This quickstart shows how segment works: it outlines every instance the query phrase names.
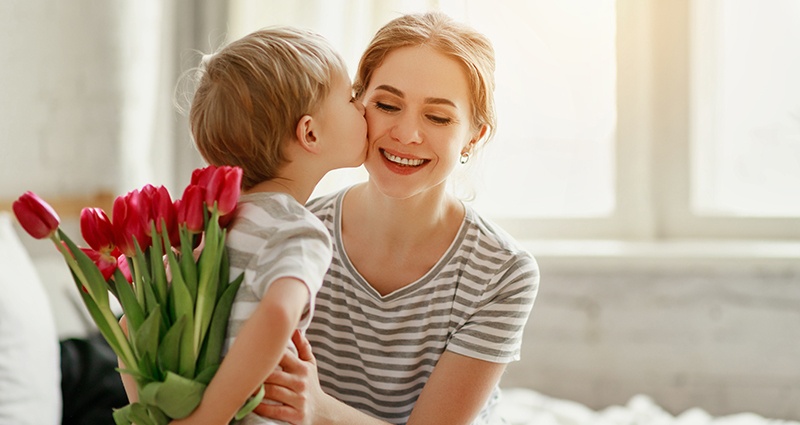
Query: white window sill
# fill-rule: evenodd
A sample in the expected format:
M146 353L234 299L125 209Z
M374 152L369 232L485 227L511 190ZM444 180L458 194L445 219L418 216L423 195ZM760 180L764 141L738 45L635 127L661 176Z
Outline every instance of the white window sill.
M800 274L800 241L680 240L656 241L584 240L545 240L541 241L521 241L522 246L535 256L542 269L565 271L618 270L631 270L670 271L692 269L715 271L742 271L792 273Z

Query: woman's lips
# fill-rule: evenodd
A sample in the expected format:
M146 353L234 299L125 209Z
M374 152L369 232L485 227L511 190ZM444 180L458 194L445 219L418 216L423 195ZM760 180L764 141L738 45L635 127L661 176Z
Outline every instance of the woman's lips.
M405 157L391 153L383 149L379 149L385 164L395 172L403 174L411 174L430 162L430 160L417 158Z

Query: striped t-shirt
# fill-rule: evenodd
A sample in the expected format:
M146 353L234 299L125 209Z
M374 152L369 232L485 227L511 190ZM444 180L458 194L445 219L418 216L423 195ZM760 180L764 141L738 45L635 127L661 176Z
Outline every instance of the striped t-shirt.
M369 285L350 262L343 248L341 232L341 208L345 191L311 201L307 206L321 219L333 236L333 259L323 286L317 296L315 313L307 334L317 361L320 381L325 392L366 413L394 424L402 424L407 421L417 399L444 350L489 362L504 363L519 359L522 334L537 292L539 279L538 265L530 254L516 246L510 236L478 215L467 205L464 220L450 248L429 272L418 280L383 297ZM485 423L499 395L496 387L492 396L475 423Z
M306 329L313 313L315 296L321 286L331 260L331 236L320 220L288 194L260 192L242 195L237 206L236 216L227 234L226 244L228 248L232 278L238 276L244 271L245 277L235 297L229 321L224 353L228 351L244 323L252 314L267 291L272 282L281 277L292 277L303 281L308 287L310 300L297 328ZM276 423L251 413L241 423Z

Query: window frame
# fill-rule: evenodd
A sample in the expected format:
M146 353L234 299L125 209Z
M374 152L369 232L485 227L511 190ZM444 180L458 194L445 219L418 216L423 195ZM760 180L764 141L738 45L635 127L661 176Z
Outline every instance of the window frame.
M551 239L607 239L637 241L686 240L800 240L800 218L701 216L691 212L691 152L692 134L691 73L691 0L650 1L632 0L617 0L617 128L615 176L616 208L611 216L598 218L568 218L494 219L497 223L521 240Z

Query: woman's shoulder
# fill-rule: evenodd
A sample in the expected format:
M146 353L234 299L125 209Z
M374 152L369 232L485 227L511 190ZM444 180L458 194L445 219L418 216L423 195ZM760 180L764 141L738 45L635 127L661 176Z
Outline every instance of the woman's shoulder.
M504 253L507 255L515 257L530 257L532 260L532 255L526 250L521 245L518 241L501 227L491 220L483 216L470 206L466 204L466 223L472 230L474 243L486 250L495 252L498 254Z
M327 221L322 217L329 214L332 215L334 210L338 208L341 204L341 200L349 188L349 187L332 193L313 198L306 203L305 207L324 221Z
M539 269L538 264L532 254L527 250L512 236L491 220L482 216L471 207L467 205L465 223L467 227L462 245L462 251L469 251L476 262L482 264L481 268L485 268L488 274L495 277L505 275L509 273L538 283ZM491 268L486 268L485 264L492 264Z

